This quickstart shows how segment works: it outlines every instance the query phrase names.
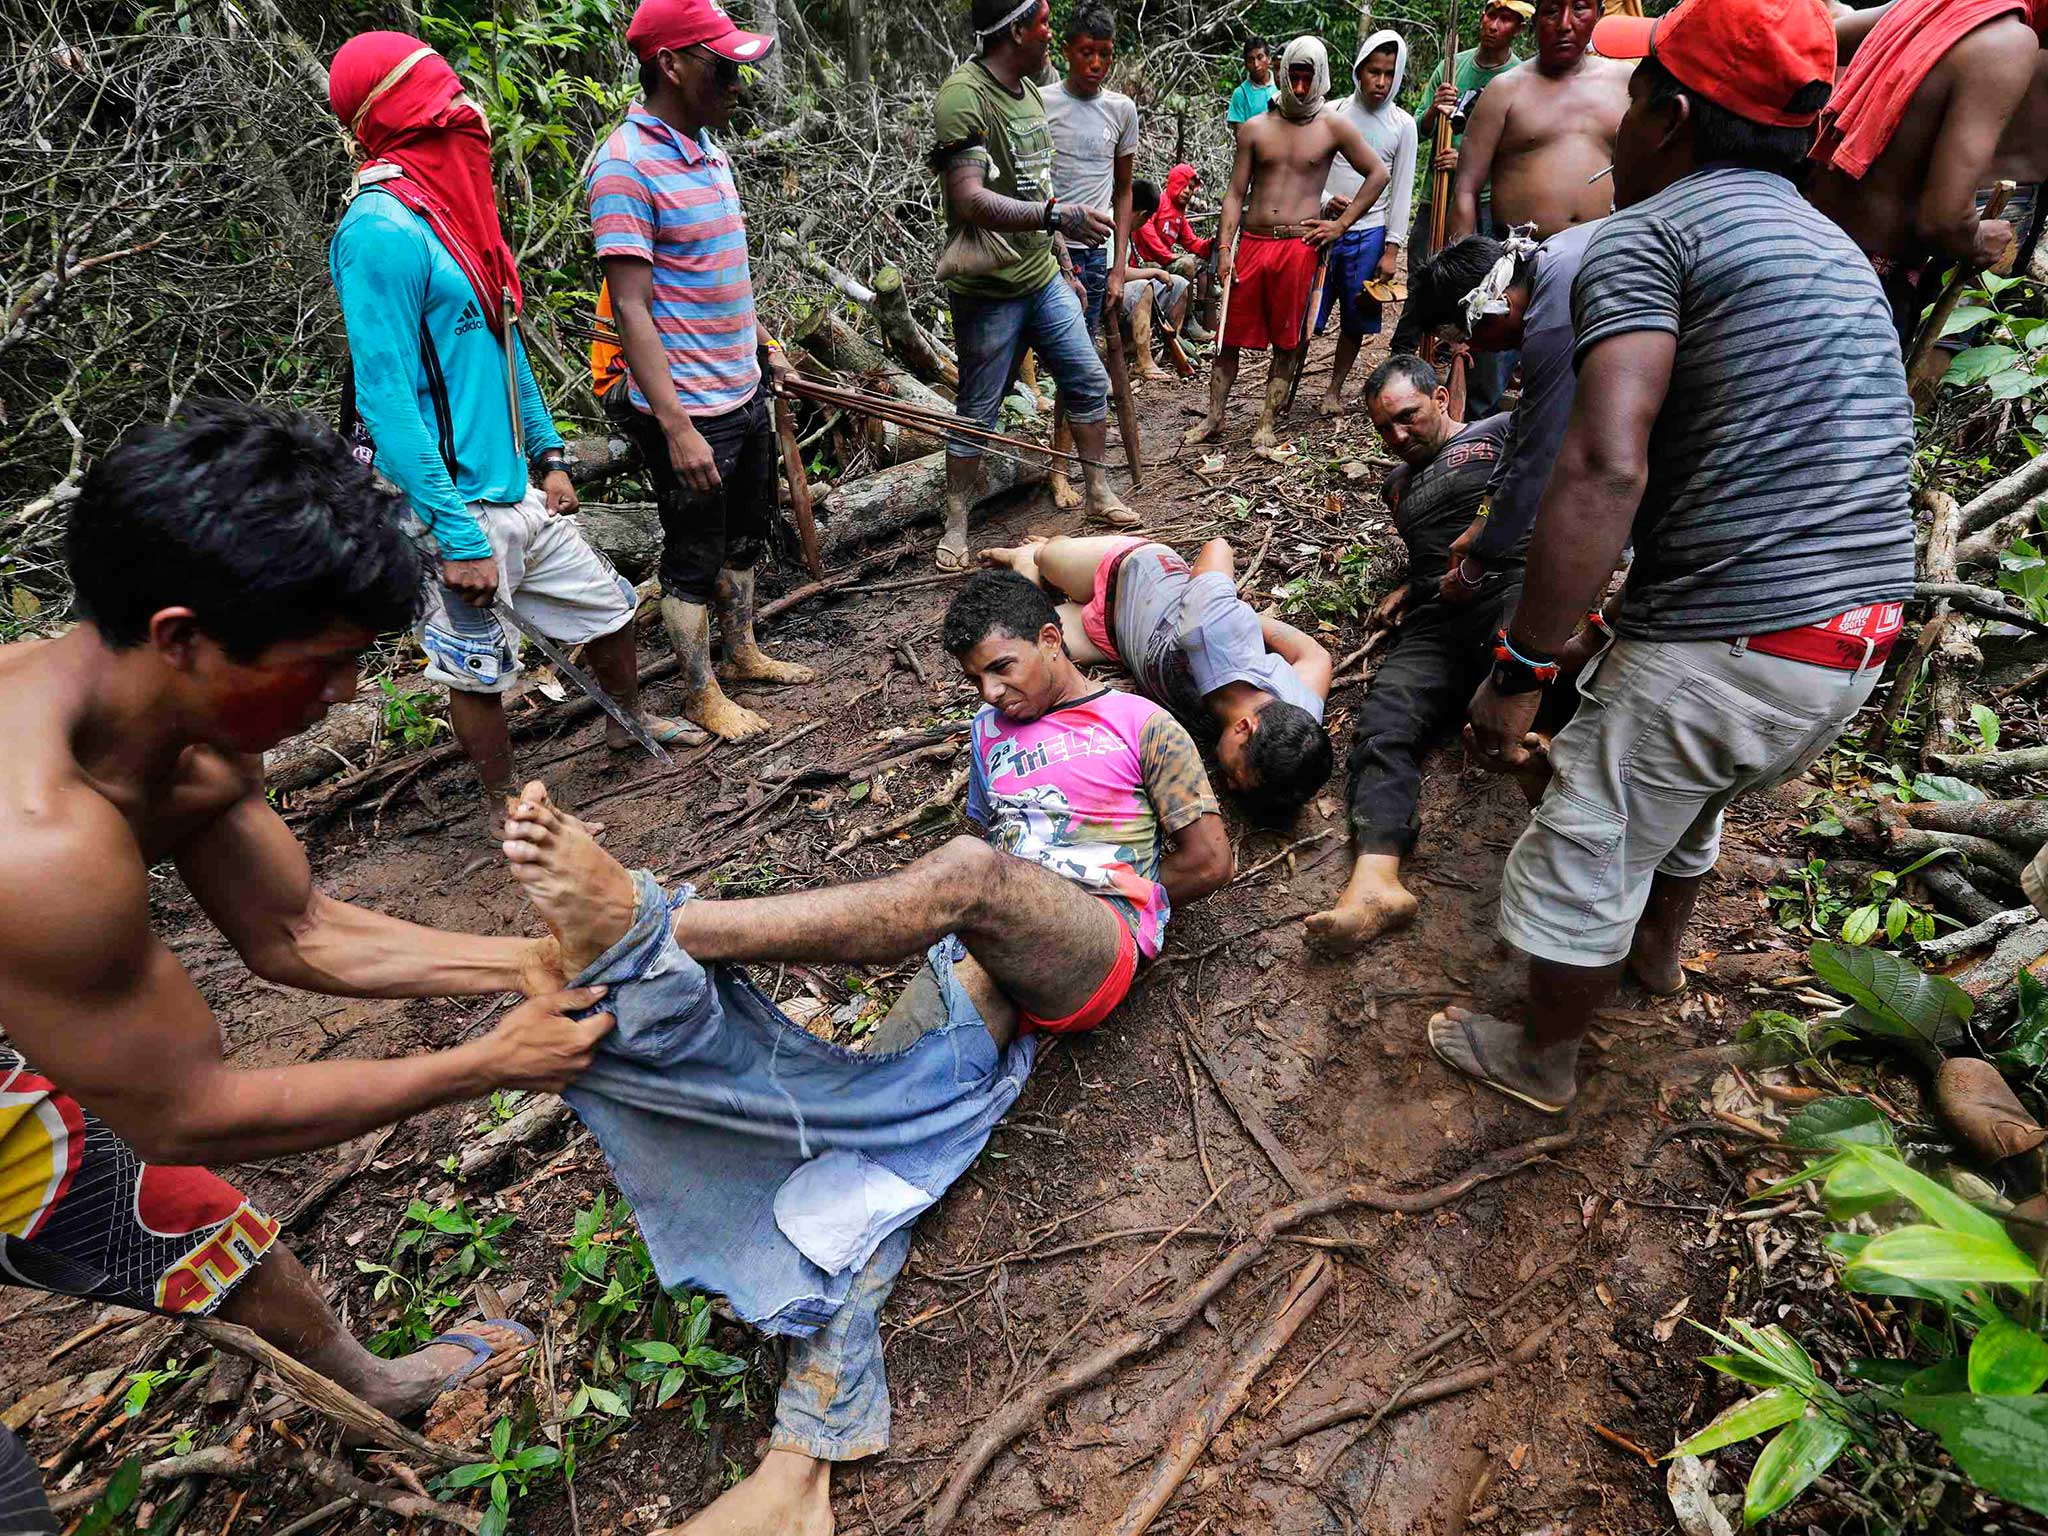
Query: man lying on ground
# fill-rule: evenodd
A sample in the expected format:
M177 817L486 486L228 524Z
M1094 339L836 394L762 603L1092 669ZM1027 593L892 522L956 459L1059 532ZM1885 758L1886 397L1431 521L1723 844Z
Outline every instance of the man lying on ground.
M1441 587L1445 601L1460 602L1479 591L1486 571L1508 559L1518 570L1570 414L1577 378L1573 360L1572 287L1586 246L1600 221L1571 227L1536 246L1527 235L1512 235L1505 241L1474 234L1449 246L1419 272L1409 302L1425 331L1450 329L1478 352L1519 356L1521 387L1499 463L1473 523L1452 543Z
M1168 713L1146 700L1091 685L1064 651L1058 618L1044 593L1010 572L972 576L945 616L944 642L988 703L973 725L967 817L978 829L880 879L766 899L704 901L626 871L534 783L511 815L505 853L559 942L565 966L606 994L620 1025L568 1097L600 1142L634 1208L663 1283L720 1292L748 1322L794 1339L767 1458L683 1531L828 1533L830 1464L876 1454L888 1444L889 1411L878 1316L909 1249L911 1224L972 1163L1030 1072L1042 1033L1092 1029L1126 996L1141 960L1158 954L1172 908L1221 887L1233 871L1230 847L1192 740ZM739 962L891 963L923 952L926 961L862 1054L806 1034L752 986Z
M1226 285L1228 312L1210 382L1207 415L1183 436L1187 444L1213 439L1222 429L1226 403L1246 347L1272 350L1264 401L1252 437L1253 447L1277 446L1276 418L1305 356L1316 280L1327 252L1370 210L1388 183L1388 169L1351 120L1325 111L1330 80L1326 49L1319 39L1305 35L1290 42L1282 55L1281 89L1270 111L1240 127L1217 247L1219 281ZM1322 218L1323 192L1331 165L1341 153L1361 179L1339 217Z
M1316 640L1271 615L1257 612L1237 597L1232 547L1221 537L1207 542L1191 566L1167 546L1136 537L1058 537L980 553L983 562L1009 569L1065 598L1058 608L1069 654L1082 664L1112 663L1124 668L1147 696L1166 706L1189 728L1212 740L1226 786L1247 798L1265 820L1284 820L1329 779L1333 754L1322 721L1333 670L1329 654Z
M344 1329L267 1214L198 1163L239 1163L328 1147L427 1109L507 1088L558 1091L584 1067L610 1019L569 1020L562 1010L591 1005L597 991L562 992L551 954L531 940L451 934L384 917L320 893L302 849L264 796L261 754L355 694L361 658L378 634L404 629L417 605L425 561L398 525L403 506L332 432L304 418L225 404L131 435L92 467L70 512L65 558L81 622L57 639L0 650L0 718L10 745L0 777L0 1265L5 1281L171 1315L209 1315L246 1327L390 1414L414 1413L466 1374L501 1375L529 1340L505 1322L478 1323L399 1360L375 1358ZM386 1060L341 1060L239 1070L224 1059L221 1026L172 952L151 932L152 867L166 861L256 977L328 996L391 998L529 992L488 1035L447 1050Z
M1452 540L1466 531L1499 465L1509 423L1504 415L1463 426L1449 415L1449 394L1430 363L1403 353L1385 360L1369 378L1361 397L1382 440L1401 462L1389 472L1382 493L1409 554L1406 576L1375 613L1375 622L1399 625L1353 723L1348 769L1349 823L1355 862L1349 882L1335 907L1306 918L1310 941L1329 952L1349 952L1414 918L1418 900L1400 881L1401 865L1418 840L1421 758L1459 727L1472 692L1492 664L1491 639L1520 596L1521 550L1518 545L1454 604L1444 599Z
M1510 772L1526 764L1539 690L1633 536L1636 554L1613 623L1619 637L1580 674L1578 713L1549 743L1550 787L1506 862L1501 895L1502 935L1528 958L1528 999L1519 1021L1448 1008L1428 1022L1430 1045L1453 1068L1546 1113L1562 1113L1576 1094L1579 1043L1627 968L1653 993L1682 989L1681 946L1701 883L1716 863L1724 811L1738 795L1795 777L1829 748L1875 686L1913 587L1912 416L1884 292L1848 237L1801 197L1795 184L1835 67L1834 35L1822 0L1690 0L1658 19L1607 17L1595 37L1608 57L1639 57L1613 163L1616 211L1590 241L1574 289L1579 387L1531 544L1523 596L1498 640L1496 668L1472 699L1468 744L1482 763Z

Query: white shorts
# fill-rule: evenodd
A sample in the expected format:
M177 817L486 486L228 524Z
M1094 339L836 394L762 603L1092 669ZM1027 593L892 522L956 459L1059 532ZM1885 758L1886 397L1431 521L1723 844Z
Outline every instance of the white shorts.
M489 541L499 568L499 598L512 604L548 636L565 645L578 645L614 632L632 619L635 607L633 588L584 536L574 517L549 516L542 492L532 488L519 504L472 503L468 509ZM471 604L441 582L439 557L430 558L423 608L414 632L427 657L426 676L457 691L501 694L511 688L520 673L519 632L496 614Z

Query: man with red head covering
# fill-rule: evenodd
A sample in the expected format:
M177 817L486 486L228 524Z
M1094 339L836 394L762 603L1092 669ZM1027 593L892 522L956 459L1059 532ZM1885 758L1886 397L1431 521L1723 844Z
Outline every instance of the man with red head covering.
M561 642L586 644L589 667L628 710L639 710L632 588L585 539L570 516L578 505L560 438L533 377L516 325L523 290L499 221L491 177L489 129L450 65L427 45L403 33L358 35L339 50L330 71L330 104L363 155L351 200L330 247L330 267L350 340L354 418L370 439L377 468L406 494L419 536L439 554L416 631L432 678L449 686L453 731L482 778L489 822L500 818L515 766L502 699L519 674L519 635L493 608L507 601ZM685 725L642 716L655 738L669 742L704 739ZM632 738L608 721L607 743L626 750Z
M759 323L753 296L744 217L728 157L712 134L725 131L741 98L742 66L764 56L774 40L739 30L714 0L642 0L629 25L626 39L639 59L643 98L598 150L587 184L592 227L625 358L628 384L608 397L613 420L639 449L664 529L661 614L681 666L682 713L721 738L740 741L766 732L769 721L725 696L710 663L711 614L715 606L725 658L721 676L753 684L796 684L813 680L811 669L767 656L754 636L754 571L776 503L777 448L766 379L789 369L778 344Z
M1839 56L1848 61L1821 118L1810 198L1850 234L1883 278L1903 342L1909 342L1930 294L1922 291L1928 269L1959 260L1981 268L1999 263L2015 242L2012 222L1981 218L1976 193L1985 185L2004 130L2027 98L2042 30L2048 30L2048 0L1897 0L1889 5L1844 16L1836 23Z

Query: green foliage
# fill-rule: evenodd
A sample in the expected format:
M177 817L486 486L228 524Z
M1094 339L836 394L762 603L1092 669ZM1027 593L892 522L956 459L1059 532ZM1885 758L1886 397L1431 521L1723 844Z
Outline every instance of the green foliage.
M1379 599L1373 574L1373 553L1366 545L1351 544L1338 554L1334 562L1310 575L1292 578L1282 590L1282 611L1290 617L1307 619L1316 627L1333 627L1361 621L1370 614Z
M1895 1043L1930 1065L1936 1065L1974 1011L1974 1001L1951 980L1924 972L1903 957L1885 951L1821 942L1811 946L1810 961L1821 983L1853 1004L1839 1017L1840 1026L1857 1035Z
M430 712L435 706L439 697L436 691L411 692L399 690L389 677L379 677L377 683L382 696L382 724L387 734L398 739L406 749L412 749L430 744L443 732L451 729L447 720Z
M2034 619L2048 622L2048 560L2030 539L2016 537L2000 557L1998 587L2020 599Z
M180 1368L180 1361L173 1357L160 1369L138 1371L130 1375L123 1399L123 1412L126 1417L135 1418L143 1413L156 1390L180 1379L188 1373Z
M73 1530L72 1536L105 1536L121 1528L117 1524L136 1503L141 1489L142 1458L138 1456L125 1459L112 1475L105 1489Z
M700 1430L706 1425L714 1393L721 1409L742 1408L746 1402L746 1360L711 1348L706 1341L713 1320L706 1297L693 1295L680 1318L682 1339L678 1342L656 1340L631 1343L626 1349L633 1362L625 1370L626 1378L652 1389L652 1406L660 1409L687 1391L692 1425Z
M1992 401L2012 400L2031 405L2048 386L2048 321L2024 312L2019 306L2032 295L2033 284L2022 277L2005 277L1985 272L1944 326L1944 335L1954 336L1982 325L1989 339L1956 355L1943 382L1946 390L1960 391L1982 386ZM2041 416L2032 418L2035 432L2048 430Z
M2023 966L2017 976L2018 1005L2016 1019L2004 1037L2004 1045L1990 1058L2005 1074L2032 1081L2038 1088L2048 1082L2048 987Z
M461 1490L488 1484L490 1502L483 1518L479 1536L503 1536L509 1525L511 1499L525 1496L531 1478L560 1467L564 1454L555 1447L547 1444L512 1446L513 1424L509 1418L499 1418L489 1441L489 1460L458 1466L443 1481L449 1490Z
M1829 884L1824 860L1814 859L1765 891L1779 926L1820 938L1836 935L1847 945L1896 945L1909 938L1920 943L1934 936L1941 915L1900 893L1899 882L1941 854L1926 855L1901 871L1873 870L1862 894Z

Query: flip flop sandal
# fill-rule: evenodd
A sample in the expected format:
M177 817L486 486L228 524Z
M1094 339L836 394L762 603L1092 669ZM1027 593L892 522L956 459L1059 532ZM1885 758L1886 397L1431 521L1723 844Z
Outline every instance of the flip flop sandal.
M427 1345L456 1344L471 1351L471 1358L447 1377L441 1387L442 1394L452 1391L494 1357L496 1348L479 1335L460 1331L450 1331L435 1336ZM510 1319L491 1318L482 1320L478 1326L503 1328L515 1333L529 1349L535 1342L535 1335L524 1326Z
M1481 1053L1480 1042L1468 1026L1469 1019L1453 1019L1440 1011L1428 1020L1426 1031L1432 1050L1446 1065L1504 1095L1546 1114L1561 1115L1568 1109L1570 1100L1560 1103L1547 1100L1501 1081ZM1446 1046L1448 1040L1462 1047L1462 1057Z
M1383 303L1405 301L1407 294L1406 284L1395 280L1385 280L1373 279L1363 283L1363 291L1377 301Z
M934 562L940 572L944 574L954 574L968 570L972 562L972 554L959 554L941 547L935 551Z

